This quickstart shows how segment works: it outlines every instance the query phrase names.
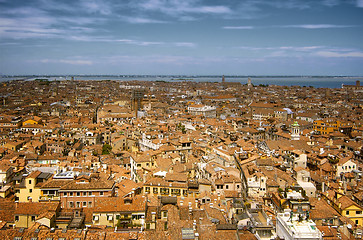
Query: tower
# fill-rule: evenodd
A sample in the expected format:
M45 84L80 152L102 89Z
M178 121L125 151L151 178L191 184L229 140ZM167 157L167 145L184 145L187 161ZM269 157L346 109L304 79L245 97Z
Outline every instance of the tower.
M136 118L137 118L137 113L142 107L142 100L144 97L144 91L140 89L136 90L135 88L132 93L132 99L131 97L132 103L132 109L133 111L134 109Z
M252 86L251 80L249 77L247 83L248 88L249 90Z
M222 83L225 83L225 76L223 74L222 79Z
M291 133L292 131L291 136L291 140L300 140L300 128L299 124L295 121L291 126L292 130Z

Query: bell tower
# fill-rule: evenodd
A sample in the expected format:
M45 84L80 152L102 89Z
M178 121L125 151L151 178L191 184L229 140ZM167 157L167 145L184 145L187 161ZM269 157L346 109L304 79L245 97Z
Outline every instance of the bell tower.
M292 129L291 134L291 140L300 140L300 128L299 124L295 121L291 126Z

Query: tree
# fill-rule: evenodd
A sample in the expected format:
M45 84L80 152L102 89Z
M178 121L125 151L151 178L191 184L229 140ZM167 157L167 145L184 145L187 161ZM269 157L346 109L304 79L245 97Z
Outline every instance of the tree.
M106 144L103 145L102 150L102 155L110 154L111 150L112 150L112 146L106 143Z

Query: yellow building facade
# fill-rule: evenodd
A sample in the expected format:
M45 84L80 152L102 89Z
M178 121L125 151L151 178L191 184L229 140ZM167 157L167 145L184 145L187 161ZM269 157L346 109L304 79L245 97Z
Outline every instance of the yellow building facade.
M322 120L315 120L313 123L313 130L321 134L327 134L331 133L335 131L338 131L341 126L341 122L338 120L331 121L327 120L326 121Z

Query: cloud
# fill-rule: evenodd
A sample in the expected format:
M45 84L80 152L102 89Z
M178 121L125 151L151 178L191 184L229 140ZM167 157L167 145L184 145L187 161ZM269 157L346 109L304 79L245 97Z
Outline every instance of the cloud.
M332 7L336 6L340 4L340 0L323 0L322 3L324 6Z
M119 55L115 55L113 56L102 57L102 62L105 63L119 65L120 63L131 64L162 64L185 65L189 65L193 66L198 65L207 65L213 63L218 63L231 61L231 60L240 62L241 58L230 58L218 56L210 57L183 56L177 55L147 55L141 56Z
M111 14L112 10L111 11L112 7L105 1L97 0L81 0L80 2L81 8L79 9L82 9L90 13L98 13L103 15L107 15Z
M333 58L343 58L348 57L359 58L363 58L363 52L359 51L342 52L330 51L320 51L316 53L317 56Z
M326 47L322 46L304 46L300 47L292 46L288 46L270 47L256 47L240 46L239 49L254 51L263 51L268 50L277 51L282 50L295 51L299 51L303 52L310 51L317 49L322 49Z
M362 8L363 8L363 0L356 0L356 6Z
M314 56L330 58L344 58L348 57L353 58L363 58L363 52L358 49L351 49L334 47L324 46L288 46L266 47L257 47L241 46L237 48L239 49L249 51L256 55L260 55L267 58L286 57L310 57Z
M131 39L116 39L112 37L99 37L89 36L83 35L85 36L71 36L67 38L68 40L84 42L97 42L116 43L120 43L133 45L142 46L153 46L158 45L178 47L195 47L198 45L197 44L190 42L173 42L153 41L146 41Z
M229 29L244 30L255 29L255 27L253 26L224 26L223 29Z
M148 18L138 17L128 17L123 16L123 17L119 18L129 23L136 24L141 24L158 23L166 23L168 22L164 21Z
M184 0L180 1L176 0L148 0L144 1L140 1L133 7L140 9L144 11L151 11L160 12L167 15L180 17L181 16L191 14L228 14L234 12L228 6L218 5L207 5L199 4L200 1Z
M324 24L303 24L301 25L289 25L281 26L279 27L286 28L295 28L312 29L320 29L337 28L345 28L358 27L354 25L342 25Z
M75 65L92 65L93 63L92 61L86 60L61 60L58 62L65 63Z
M74 65L93 65L93 61L89 60L71 59L43 59L38 62L45 63L62 63Z
M194 47L198 46L194 43L188 42L177 42L173 44L174 46L181 47Z
M96 31L93 28L84 26L95 22L102 22L102 19L95 17L65 16L57 14L51 14L51 12L36 7L24 6L19 7L5 8L0 10L0 38L20 39L29 38L66 38L66 36L76 36L83 33Z
M253 26L224 26L223 29L242 30L246 30L260 28L258 29L269 28L292 28L311 29L322 29L341 28L345 28L360 27L356 25L344 25L324 24L302 24L300 25L281 25L265 26L261 26L257 27Z

